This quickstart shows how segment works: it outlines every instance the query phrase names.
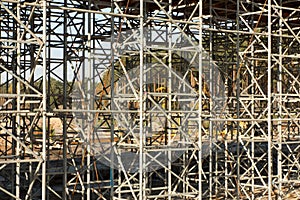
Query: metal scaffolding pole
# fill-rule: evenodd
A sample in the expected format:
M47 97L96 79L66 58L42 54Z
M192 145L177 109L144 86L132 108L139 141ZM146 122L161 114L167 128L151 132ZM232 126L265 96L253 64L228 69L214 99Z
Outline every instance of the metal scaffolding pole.
M300 3L296 1L268 0L242 1L211 1L169 0L165 1L93 0L86 1L70 0L37 1L1 0L0 5L0 193L2 199L205 199L269 199L300 198L299 171L300 130L299 93Z

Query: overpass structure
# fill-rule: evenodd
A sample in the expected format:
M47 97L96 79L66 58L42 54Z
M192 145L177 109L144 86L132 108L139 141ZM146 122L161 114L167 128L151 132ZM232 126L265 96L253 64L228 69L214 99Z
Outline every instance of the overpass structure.
M146 0L0 0L0 189L1 199L271 199L300 199L299 159L300 155L300 119L299 115L300 69L300 2L296 0Z

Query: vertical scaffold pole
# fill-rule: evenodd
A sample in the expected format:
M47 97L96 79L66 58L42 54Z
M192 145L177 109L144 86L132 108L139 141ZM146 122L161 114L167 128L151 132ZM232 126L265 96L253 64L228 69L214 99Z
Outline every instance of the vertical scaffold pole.
M198 44L199 52L199 71L198 76L199 84L198 111L198 115L199 119L198 124L199 122L198 129L198 149L199 147L198 156L198 174L199 178L198 189L198 199L201 200L202 198L202 91L202 59L203 55L202 44L202 19L203 21L202 13L202 9L203 1L201 0L199 2L199 46Z
M267 107L268 113L267 117L268 125L268 199L271 200L272 198L272 126L271 117L272 113L271 106L272 102L271 95L271 85L272 81L271 76L271 64L272 66L271 59L271 53L272 43L271 45L272 40L271 36L272 32L271 10L272 9L271 4L272 0L268 0L268 15L267 13L268 19L268 51L267 64L268 70L267 68L268 84L268 99L267 97L268 103L268 109Z
M235 82L236 88L236 113L237 119L241 118L240 117L240 71L241 63L239 55L240 51L240 35L241 34L237 33L236 51L237 53L236 58L237 56L236 67L236 84ZM237 166L236 185L237 183L236 190L236 195L237 199L240 199L240 176L241 178L240 169L240 160L241 162L240 155L240 132L239 121L237 121L237 133L236 137L237 145L237 153L236 158L237 162ZM240 27L240 3L241 2L237 1L236 12L236 30L239 31Z
M115 109L114 98L114 83L115 63L114 58L115 60L115 52L114 39L115 41L114 32L114 25L115 27L114 19L115 21L114 15L111 15L111 27L110 25L111 33L111 65L110 82L111 90L110 88L111 94L111 102L110 106L111 110L114 110ZM110 113L110 123L111 128L110 133L110 159L111 160L110 165L110 188L111 186L110 193L110 198L113 199L114 197L114 164L115 160L114 149L115 147L113 146L114 140L114 127L115 129L114 122L114 112ZM114 13L114 0L111 0L111 13Z
M140 28L140 38L139 38L140 46L139 55L140 59L139 80L140 80L139 87L139 134L140 141L139 142L139 200L143 200L145 198L144 195L144 191L143 189L145 184L143 180L144 164L144 143L143 122L143 91L144 71L144 37L143 33L144 9L144 1L140 0L140 14L139 18L140 20L139 24Z
M278 152L278 161L277 159L278 164L277 168L278 172L278 192L279 190L278 200L281 200L282 198L282 151L282 99L283 101L282 96L282 69L283 60L282 56L283 52L282 44L283 46L282 29L283 24L282 15L282 7L280 7L279 14L280 14L279 25L279 46L278 44L279 50L279 56L280 54L279 60L278 83L277 87L278 87L277 91L279 94L279 102L278 106L279 111L278 115L279 119L278 124L278 143L279 141L278 148L279 148L277 152ZM280 6L282 6L282 0L280 0Z
M87 75L88 76L87 83L87 99L88 105L87 103L88 109L87 107L88 113L88 118L87 147L87 200L91 199L91 183L90 185L91 177L91 143L90 145L93 129L93 115L90 111L93 109L92 92L94 91L90 90L93 88L91 87L92 81L92 75L91 54L91 13L88 13L87 26L87 44L88 54ZM91 7L91 0L89 0L88 3L88 8L90 11Z
M64 99L63 108L66 109L66 100L67 96L66 92L67 84L67 70L68 56L67 49L68 51L67 44L68 39L67 34L67 15L68 11L64 9L63 14L63 23L64 21L63 28L63 33L64 31L63 39L64 37L63 46L63 81L64 93L63 91ZM63 199L67 199L68 191L67 184L68 180L67 175L67 170L68 166L67 159L67 150L68 146L67 141L67 119L66 114L64 114L63 119L63 191L62 195ZM67 0L64 0L64 5L66 8L67 4Z
M172 114L170 113L171 109L171 103L172 97L171 93L173 89L172 86L172 75L171 73L172 67L172 23L171 21L167 22L168 26L167 36L168 46L168 67L169 67L167 84L166 86L167 90L166 91L168 94L168 105L165 106L167 106L168 114L167 114L170 120L172 118ZM167 153L168 163L167 169L168 169L167 179L168 187L168 200L171 200L172 184L172 173L171 175L172 165L171 161L172 159L172 154L170 149ZM172 125L168 119L167 121L167 130L165 130L167 133L167 143L168 146L172 144L170 144L171 138L171 132L170 127L172 127ZM168 15L172 16L172 0L169 0L168 11Z
M20 105L21 101L20 94L20 88L21 86L20 81L22 80L15 80L17 81L16 90L17 96L16 100L17 108L16 106L17 111L16 118L16 122L15 126L17 126L16 131L16 136L17 140L16 145L16 152L17 160L19 161L20 159L20 136L21 132L20 121L21 123L20 116ZM17 58L16 73L18 77L20 77L21 53L21 43L20 45L21 35L20 25L21 24L17 23L17 41L16 45L17 49ZM16 165L16 175L15 190L16 194L15 194L17 198L20 198L20 172L21 163L19 162L17 162ZM20 1L17 5L17 17L19 20L21 16L20 13L20 7L21 9Z
M42 37L43 43L42 63L43 67L43 96L42 103L43 107L42 114L43 120L42 118L43 124L43 137L42 158L43 162L42 167L42 199L46 199L46 186L47 188L46 181L46 138L46 130L46 112L47 106L46 108L47 98L47 91L46 87L47 83L46 79L47 77L46 64L47 53L46 50L47 38L47 34L46 30L47 26L47 1L45 0L41 3L43 3L43 33Z

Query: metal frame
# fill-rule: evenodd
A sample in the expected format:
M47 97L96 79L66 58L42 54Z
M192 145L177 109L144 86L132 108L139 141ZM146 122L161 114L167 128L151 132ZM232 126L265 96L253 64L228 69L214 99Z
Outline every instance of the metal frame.
M145 1L81 1L59 0L21 1L1 0L0 5L0 113L1 117L0 146L0 196L6 199L176 199L283 199L288 196L298 199L300 195L299 172L300 125L299 120L299 27L300 5L298 1L269 0L243 1L200 0L164 1L153 0Z

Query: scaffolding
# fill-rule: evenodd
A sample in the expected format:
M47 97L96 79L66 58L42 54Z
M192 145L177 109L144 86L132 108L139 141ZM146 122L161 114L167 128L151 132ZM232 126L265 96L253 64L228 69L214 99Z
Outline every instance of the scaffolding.
M1 199L191 199L300 199L300 114L299 109L300 77L300 2L296 0L197 0L149 0L145 1L131 0L0 0L0 191Z

